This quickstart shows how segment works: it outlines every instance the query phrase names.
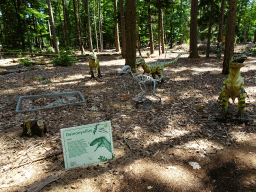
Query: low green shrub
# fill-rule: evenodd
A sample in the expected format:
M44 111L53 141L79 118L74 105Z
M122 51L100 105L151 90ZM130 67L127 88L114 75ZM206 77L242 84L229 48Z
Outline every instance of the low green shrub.
M77 59L73 56L67 54L69 53L64 52L60 52L60 53L55 55L53 62L53 64L55 64L57 66L70 66L75 64L75 62L73 62Z

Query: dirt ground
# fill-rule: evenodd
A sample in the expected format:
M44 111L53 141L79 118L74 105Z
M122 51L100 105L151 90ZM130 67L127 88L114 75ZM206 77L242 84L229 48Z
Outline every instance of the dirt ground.
M187 54L182 56L178 61L164 70L164 83L156 87L156 94L162 98L162 104L158 103L159 99L150 93L146 95L148 102L138 104L133 100L140 92L140 87L133 83L131 75L120 77L116 73L126 63L119 54L109 50L98 56L100 62L103 78L90 79L87 56L79 57L76 65L68 67L55 67L51 65L37 65L34 70L21 66L16 58L4 57L0 62L0 72L11 70L21 70L0 76L0 191L55 191L123 191L128 192L161 191L203 191L207 192L211 191L220 192L256 191L256 72L256 59L255 55L249 55L241 72L244 79L247 95L245 113L250 122L242 124L236 121L235 116L237 112L237 100L229 105L229 115L230 119L226 122L219 122L215 120L221 109L217 99L222 87L223 80L225 76L221 74L222 70L222 60L218 60L213 53L209 59L203 55L196 59L190 59ZM99 164L65 170L61 142L60 129L111 120L113 134L115 159ZM36 111L19 113L15 112L19 96L66 92L79 91L84 95L86 103ZM21 137L22 129L20 125L23 121L30 118L42 119L47 123L49 131L44 137ZM141 52L147 63L164 60L164 55L158 56L158 51L150 58L146 58L147 49ZM169 60L175 58L181 50L175 49L165 57ZM140 67L138 74L144 72Z

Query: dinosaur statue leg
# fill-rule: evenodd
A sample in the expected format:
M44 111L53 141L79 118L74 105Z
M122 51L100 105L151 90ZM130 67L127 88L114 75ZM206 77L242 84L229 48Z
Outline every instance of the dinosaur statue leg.
M91 66L90 69L91 78L94 78L95 77L93 72L93 68Z
M238 117L240 120L244 120L245 119L244 114L245 103L246 93L244 88L242 88L238 98Z
M224 86L220 95L222 109L220 117L220 119L225 119L226 117L227 112L228 108L228 104L229 96L226 91L225 88L225 86Z
M102 77L100 69L100 67L98 67L98 76L99 78Z

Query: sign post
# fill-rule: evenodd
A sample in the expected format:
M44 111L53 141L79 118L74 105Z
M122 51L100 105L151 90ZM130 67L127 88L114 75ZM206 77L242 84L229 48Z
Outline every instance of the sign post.
M113 141L111 128L111 124L110 120L105 122L97 123L62 129L61 130L62 143L65 166L66 169L98 163L107 161L114 158Z

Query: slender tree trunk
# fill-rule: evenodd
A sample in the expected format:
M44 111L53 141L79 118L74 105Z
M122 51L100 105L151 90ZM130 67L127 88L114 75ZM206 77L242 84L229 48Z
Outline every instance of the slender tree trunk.
M229 63L234 51L235 30L236 14L237 8L237 4L238 0L230 0L229 3L228 21L227 30L228 32L226 36L225 47L224 59L223 64L223 69L222 74L226 74L225 75L229 74Z
M14 4L17 20L18 20L17 31L19 31L20 39L20 40L22 44L22 48L25 49L25 45L24 34L22 27L21 19L19 11L20 9L21 4L20 6L20 1L13 0L13 6ZM24 19L25 21L25 18Z
M198 7L198 0L191 0L191 14L190 31L190 58L197 58L200 56L198 56L197 39L197 23Z
M63 0L62 1L63 10L64 22L64 31L65 42L66 44L68 50L69 48L69 42L68 33L67 20L66 5L65 1Z
M63 24L61 17L61 13L60 9L59 0L57 0L57 4L58 12L59 19L61 24L60 27L62 34L62 43L64 40L66 46L67 43L66 42L65 32Z
M210 45L211 37L212 23L213 8L213 1L211 1L210 8L210 10L211 8L210 13L209 23L208 30L207 40L208 38L207 42L207 46L206 57L209 57L210 51Z
M51 31L50 21L48 19L48 26L49 34L50 42L50 46L54 47L53 42Z
M162 13L161 8L160 6L158 9L158 42L159 48L158 46L159 55L161 55L161 11Z
M95 14L95 0L93 0L93 16L94 20L95 34L96 44L97 52L99 52L98 39L97 28Z
M124 5L123 0L121 0L119 1L120 7L120 14L121 30L121 46L122 48L121 53L123 58L127 57L126 56L126 32L125 27L126 29L125 24L124 9Z
M31 43L30 35L28 27L25 16L24 18L24 22L26 31L27 31L28 41L28 45L30 50L31 56L33 56L32 52L32 48ZM22 10L24 16L25 14L23 4L23 3L21 0L22 6Z
M117 0L114 0L115 15L116 19L115 24L115 42L116 52L119 52L120 50L119 34L118 26L117 11Z
M50 0L47 0L48 7L49 11L50 21L51 27L51 31L53 38L53 46L55 50L56 54L57 53L59 52L56 38L55 26L54 21L52 10L51 4Z
M77 33L79 44L80 49L82 56L84 51L83 49L80 32L79 21L78 20L77 11L76 0L73 0L73 5L74 9L75 19L77 29Z
M134 73L136 70L135 66L136 58L136 0L130 0L126 2L127 7L126 12L127 19L126 22L127 27L126 40L126 41L130 43L127 43L126 56L126 65L129 65Z
M151 11L150 4L150 0L149 0L148 5L148 22L149 32L150 46L150 54L154 54L154 46L153 31L152 26Z
M246 36L246 29L247 27L245 23L244 28L243 36L244 36L243 42L245 45L247 41Z
M254 40L253 42L255 45L256 41L256 29L254 32Z
M102 26L101 11L101 0L99 0L98 8L99 22L99 27L100 41L100 52L104 51L103 50L103 39Z
M223 27L224 17L225 1L227 0L222 0L221 5L221 12L219 24L218 40L217 47L217 57L220 58L221 58L222 46L221 47L222 43L222 33Z
M91 31L90 16L89 4L89 0L87 0L87 12L88 26L88 38L89 48L92 52L93 48L92 41Z
M166 53L165 52L165 47L164 36L164 32L163 17L163 13L161 9L160 15L161 13L160 19L160 23L161 37L161 43L162 47L161 45L162 54Z

